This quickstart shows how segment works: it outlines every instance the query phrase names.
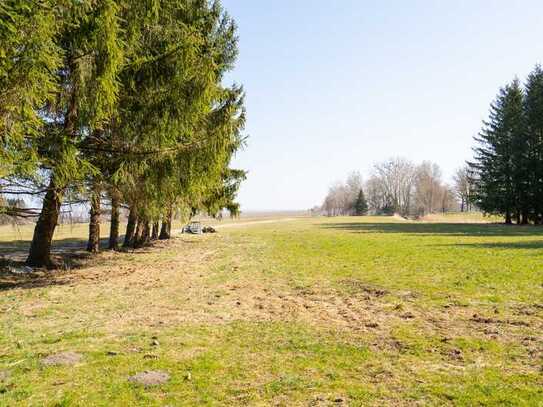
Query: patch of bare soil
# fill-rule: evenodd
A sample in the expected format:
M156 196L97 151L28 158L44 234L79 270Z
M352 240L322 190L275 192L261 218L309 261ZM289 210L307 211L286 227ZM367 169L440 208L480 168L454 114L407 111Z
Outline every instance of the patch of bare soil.
M49 366L69 366L74 365L81 362L84 357L80 354L73 352L64 352L52 355L42 359L42 364Z
M168 373L160 371L145 371L129 377L128 380L131 382L145 386L145 387L156 386L167 383L171 377Z

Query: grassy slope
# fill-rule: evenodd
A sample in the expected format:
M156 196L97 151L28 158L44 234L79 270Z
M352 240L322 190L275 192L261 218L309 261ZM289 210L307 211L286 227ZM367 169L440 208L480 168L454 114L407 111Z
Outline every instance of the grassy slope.
M542 345L543 341L543 229L489 225L417 223L378 218L341 218L337 219L308 219L224 229L212 236L182 238L133 253L105 253L81 269L27 280L3 279L0 294L0 370L8 370L11 377L0 386L0 405L199 405L203 404L254 405L329 405L340 399L348 405L409 405L420 403L435 405L538 405L543 403ZM172 380L161 388L144 389L128 383L127 376L151 368L170 372ZM68 349L84 354L84 362L72 368L44 367L38 362L42 356ZM153 336L158 338L160 346L151 346Z

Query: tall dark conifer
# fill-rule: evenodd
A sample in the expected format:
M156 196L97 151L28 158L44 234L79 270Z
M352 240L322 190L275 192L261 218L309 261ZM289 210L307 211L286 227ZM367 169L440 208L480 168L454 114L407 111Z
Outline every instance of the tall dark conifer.
M543 69L538 64L528 77L526 84L525 109L526 123L526 135L528 147L527 162L527 198L530 204L528 215L534 223L541 224L543 213Z
M501 89L496 99L491 106L488 121L484 122L484 126L476 139L478 145L475 149L475 160L471 164L472 169L476 175L475 180L475 193L474 197L479 208L488 213L504 214L507 225L512 223L513 215L519 212L521 208L521 199L519 193L524 183L522 179L524 173L523 164L523 158L526 152L523 106L523 92L517 79Z
M368 212L368 205L364 195L364 193L362 189L360 189L355 202L354 205L354 214L357 216L363 216L367 214Z

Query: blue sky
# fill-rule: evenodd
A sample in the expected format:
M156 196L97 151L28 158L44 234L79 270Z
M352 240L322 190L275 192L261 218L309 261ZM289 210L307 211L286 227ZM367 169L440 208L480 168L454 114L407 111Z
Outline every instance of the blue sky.
M246 92L248 146L235 159L234 166L248 170L248 178L240 190L239 199L243 210L306 209L321 202L333 181L344 180L350 171L359 170L365 178L375 162L394 156L403 156L416 162L432 160L441 166L447 179L471 156L472 138L478 131L499 88L516 76L523 80L535 64L543 61L543 1L455 0L447 1L279 0L223 0L223 5L239 25L240 54L236 69L228 76L228 80L243 84Z

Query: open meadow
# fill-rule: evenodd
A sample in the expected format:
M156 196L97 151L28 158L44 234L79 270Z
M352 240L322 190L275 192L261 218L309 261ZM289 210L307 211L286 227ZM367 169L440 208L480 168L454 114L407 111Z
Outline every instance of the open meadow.
M0 273L0 406L26 406L153 405L160 406L215 405L349 406L370 405L543 405L543 228L506 226L495 224L414 222L382 217L345 217L337 218L296 218L234 223L218 228L218 234L198 236L178 235L174 239L130 252L105 252L93 257L82 255L66 270L31 275ZM171 377L162 385L145 387L128 381L128 377L144 371L162 371ZM16 240L30 237L25 225L16 237L6 227L0 232L2 253L28 245ZM43 359L61 352L75 352L75 363L64 366L49 366ZM86 228L80 227L58 235L60 244L78 244L77 233L84 240Z

